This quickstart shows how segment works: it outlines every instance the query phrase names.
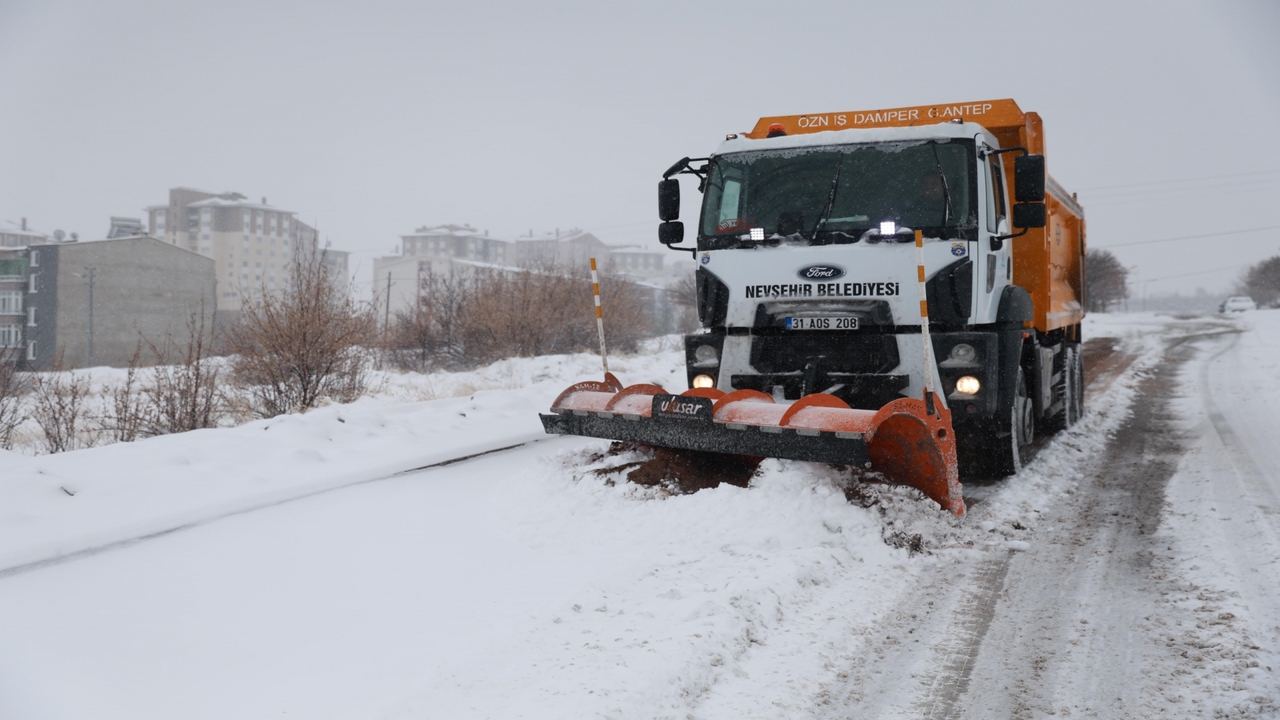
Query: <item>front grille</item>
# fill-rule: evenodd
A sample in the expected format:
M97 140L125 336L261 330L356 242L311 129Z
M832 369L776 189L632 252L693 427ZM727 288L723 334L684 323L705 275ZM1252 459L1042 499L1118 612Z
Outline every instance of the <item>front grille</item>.
M759 373L783 373L804 371L807 366L813 364L828 372L871 374L886 373L900 365L896 336L817 331L813 332L796 331L782 335L756 336L752 338L750 364Z

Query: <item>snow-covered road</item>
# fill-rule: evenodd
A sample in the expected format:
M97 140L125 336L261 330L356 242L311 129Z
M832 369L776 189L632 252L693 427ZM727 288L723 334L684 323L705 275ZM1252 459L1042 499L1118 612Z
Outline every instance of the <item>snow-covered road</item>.
M1046 445L1016 478L966 489L972 512L958 521L907 490L863 487L848 497L836 471L811 464L767 461L749 490L726 486L676 498L599 473L598 441L561 437L391 478L392 472L536 437L534 410L547 405L564 378L591 373L587 357L531 361L521 388L403 406L369 401L263 423L42 458L0 457L0 718L378 718L1107 717L1213 717L1217 710L1261 718L1277 712L1274 667L1280 672L1280 598L1275 580L1280 547L1280 435L1268 419L1280 397L1280 312L1182 320L1145 315L1091 317L1086 337L1111 337L1112 361L1097 364L1084 421ZM618 361L624 381L679 382L678 353ZM121 542L181 527L143 542ZM55 561L91 547L106 550Z

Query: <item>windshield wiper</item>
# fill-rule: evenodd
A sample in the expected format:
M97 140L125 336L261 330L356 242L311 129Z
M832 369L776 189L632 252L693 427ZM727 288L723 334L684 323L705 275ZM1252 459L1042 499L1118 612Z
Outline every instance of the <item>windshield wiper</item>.
M934 156L935 156L935 165L942 182L945 205L944 212L944 227L948 226L952 211L952 207L949 190L949 184L940 162L940 158L937 150L938 144L934 142L931 143Z
M839 156L836 169L827 200L822 210L819 214L818 218L811 233L810 243L814 245L817 241L817 234L820 228L824 225L833 209L834 201L837 191L845 153L841 152Z

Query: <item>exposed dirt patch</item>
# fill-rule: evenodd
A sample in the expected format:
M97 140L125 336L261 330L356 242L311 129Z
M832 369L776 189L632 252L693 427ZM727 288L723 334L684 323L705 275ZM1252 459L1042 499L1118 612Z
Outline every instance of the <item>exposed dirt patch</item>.
M723 483L746 488L763 459L727 454L680 450L621 442L613 442L605 456L642 455L648 459L611 466L594 472L604 475L628 469L627 481L646 487L661 487L675 494L685 494L716 487Z
M1119 350L1120 339L1113 337L1099 337L1086 340L1083 345L1083 355L1086 384L1086 394L1095 396L1109 388L1113 381L1129 367L1138 355Z

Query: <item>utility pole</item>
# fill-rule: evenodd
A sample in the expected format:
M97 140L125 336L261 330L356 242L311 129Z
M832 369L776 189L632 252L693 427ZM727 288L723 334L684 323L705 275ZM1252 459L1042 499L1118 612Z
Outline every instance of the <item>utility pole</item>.
M391 278L391 271L388 271L387 275L386 294L384 317L384 331L389 330L389 316L390 300Z
M88 280L88 325L87 332L88 338L86 352L86 367L94 367L94 305L95 267L87 267L86 269Z

